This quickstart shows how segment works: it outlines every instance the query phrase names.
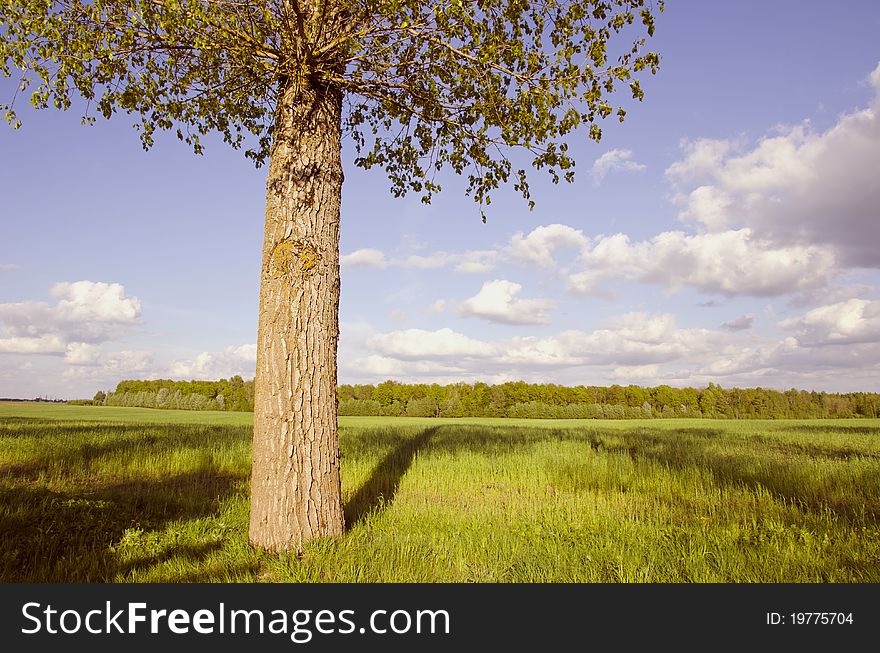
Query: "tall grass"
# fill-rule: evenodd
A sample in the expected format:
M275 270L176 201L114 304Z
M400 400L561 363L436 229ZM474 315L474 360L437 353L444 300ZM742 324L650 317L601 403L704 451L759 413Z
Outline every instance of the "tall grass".
M880 571L880 420L743 422L700 420L650 422L341 418L340 424L347 533L341 538L310 543L301 556L267 554L247 546L250 424L235 413L194 413L117 408L5 406L0 413L0 579L7 581L360 581L591 582L878 582Z

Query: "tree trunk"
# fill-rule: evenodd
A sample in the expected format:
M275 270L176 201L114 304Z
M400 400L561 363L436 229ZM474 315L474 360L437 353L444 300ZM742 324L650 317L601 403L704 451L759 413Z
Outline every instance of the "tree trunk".
M341 162L341 92L316 88L306 78L300 85L288 84L280 97L269 170L262 263L255 389L253 459L249 538L253 545L274 551L301 550L304 543L314 538L342 534L344 525L341 497L337 416L337 376L336 361L338 336L340 203L343 177Z

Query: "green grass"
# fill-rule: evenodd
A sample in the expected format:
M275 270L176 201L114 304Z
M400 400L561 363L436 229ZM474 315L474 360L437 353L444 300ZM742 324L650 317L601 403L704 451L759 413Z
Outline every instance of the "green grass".
M741 421L687 420L621 421L359 418L340 418L344 497L348 529L344 537L310 543L301 557L254 551L247 544L251 414L31 404L0 404L0 580L75 582L259 581L778 582L880 582L880 420L822 421Z

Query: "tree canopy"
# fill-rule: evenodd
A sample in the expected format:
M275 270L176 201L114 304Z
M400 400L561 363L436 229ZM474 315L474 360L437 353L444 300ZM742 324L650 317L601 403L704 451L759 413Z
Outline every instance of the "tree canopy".
M619 87L640 101L639 73L657 71L659 56L645 48L646 38L654 33L654 14L663 8L663 0L563 1L481 0L477 2L404 0L5 0L0 6L0 70L7 77L22 70L16 95L28 92L34 107L69 109L78 96L85 100L84 123L120 112L134 115L144 148L152 146L156 130L172 130L196 152L202 152L204 135L214 131L260 165L270 154L279 88L306 82L344 91L343 130L355 142L357 166L384 168L395 196L415 192L427 203L440 188L436 172L447 166L467 178L468 192L482 207L490 202L492 190L509 181L531 203L527 169L513 166L510 146L526 149L534 169L545 169L554 181L574 179L574 164L565 137L581 126L591 140L601 139L599 120L611 116L623 121L626 111L611 95ZM19 125L14 96L0 109L13 127Z

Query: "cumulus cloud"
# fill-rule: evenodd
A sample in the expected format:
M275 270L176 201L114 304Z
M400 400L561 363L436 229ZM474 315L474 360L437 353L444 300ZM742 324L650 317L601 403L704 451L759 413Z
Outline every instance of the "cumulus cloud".
M517 297L522 289L522 285L506 280L492 280L484 283L479 292L474 296L464 301L459 308L459 314L465 317L476 317L485 319L491 322L513 325L524 325L545 324L548 320L546 312L552 307L553 302L546 299L521 299Z
M700 355L710 352L723 350L730 341L725 334L705 329L683 329L677 326L673 315L634 312L625 314L607 323L605 327L594 331L570 330L549 338L524 339L508 354L518 360L553 364L557 360L583 365L644 365L671 361L687 356Z
M675 162L667 168L666 174L672 178L683 181L688 181L706 176L712 171L718 168L733 145L730 141L721 139L699 139L694 141L682 140L681 147L686 156L681 160Z
M601 182L609 172L618 171L640 171L645 170L646 166L633 160L633 154L631 150L627 149L613 149L604 153L596 159L592 167L591 171L595 184L601 183Z
M383 252L377 249L363 248L340 257L340 265L344 268L352 268L361 267L382 269L388 266L388 262Z
M359 376L369 376L379 378L394 378L428 376L456 376L466 372L466 369L458 366L440 364L432 361L407 361L375 354L355 359L345 366Z
M366 268L382 269L393 267L412 269L434 269L443 267L451 263L451 255L445 252L440 251L425 255L412 255L401 258L390 258L381 250L370 248L362 248L340 257L340 265L344 268L355 268L359 267Z
M624 380L631 383L635 380L643 382L652 382L661 377L660 365L655 364L650 364L646 365L620 366L614 368L610 375L611 379Z
M239 375L245 378L254 378L256 363L256 344L244 344L237 346L231 346L219 351L208 351L200 353L194 359L175 361L168 367L172 377L181 379L214 380Z
M780 322L778 326L796 333L796 340L799 345L814 346L865 343L880 343L880 301L871 301L863 299L851 299L846 301L819 307L809 311L805 315Z
M141 307L138 297L126 297L123 285L116 283L79 281L72 283L57 283L50 291L50 295L58 300L54 305L44 302L31 301L0 304L0 352L13 353L66 354L69 347L85 344L97 344L114 339L139 322Z
M729 211L734 203L725 191L713 186L699 186L687 196L686 209L678 216L684 221L700 223L711 232L718 232L724 230L729 224Z
M154 353L143 351L106 351L94 345L77 343L68 346L64 361L69 365L63 373L63 378L70 380L86 381L111 387L124 378L171 378L185 380L216 380L237 375L247 378L254 378L256 359L256 344L248 344L227 347L219 351L204 351L189 359L157 361Z
M447 265L450 259L450 255L445 252L436 252L428 255L412 255L407 257L402 261L397 264L401 267L417 269L435 269L443 267Z
M585 269L569 276L569 290L578 293L598 293L602 282L613 276L643 282L664 284L673 289L688 285L703 292L727 295L774 296L826 286L837 272L833 251L819 245L776 246L756 238L749 228L715 233L688 235L680 231L664 232L649 240L633 242L624 234L601 237L583 252L582 261Z
M552 271L561 269L560 256L568 250L577 256L575 267L565 269L568 290L577 294L607 295L606 282L615 279L664 285L672 292L689 286L701 292L728 296L770 297L795 294L810 302L830 291L832 282L846 269L839 259L839 250L831 244L800 242L783 243L753 227L714 229L698 233L689 233L679 230L663 232L645 240L633 241L623 233L591 238L581 230L564 224L553 223L536 227L531 232L515 232L507 243L493 250L476 250L455 254L444 252L393 259L376 250L359 250L350 256L374 262L375 266L419 268L424 269L451 266L457 272L486 273L502 263L537 267ZM699 210L704 220L716 226L727 225L725 209L731 201L725 192L714 187L702 186L695 191L689 210ZM710 147L704 145L694 147L693 159L680 164L677 175L693 174L714 162L728 150L717 145ZM478 315L471 308L475 302L484 303L492 299L495 304L509 304L512 300L504 295L510 288L490 288L495 295L469 299L465 315ZM511 310L499 309L502 320L510 323ZM525 318L519 323L541 323L545 321Z
M0 338L0 353L33 354L63 354L68 346L63 338L55 334L48 334L44 333L36 336L18 336L4 337Z
M341 257L342 267L357 267L419 269L436 269L449 266L456 272L473 274L486 273L492 270L502 261L551 268L556 265L556 257L562 252L568 250L578 251L588 244L589 240L582 231L567 225L553 223L536 227L528 233L520 231L514 233L507 243L494 249L470 250L458 253L439 251L426 254L392 257L376 249L360 249Z
M807 122L780 130L749 145L740 142L704 139L684 143L684 158L668 167L667 174L676 187L678 200L684 207L679 217L713 232L737 226L750 228L758 238L787 246L793 243L809 246L833 247L841 263L854 267L880 267L880 195L877 173L880 167L880 70L880 64L869 77L876 96L868 108L843 115L827 131L816 130Z
M880 301L839 306L835 303L780 323L792 336L746 333L725 328L710 329L679 326L674 315L638 312L624 314L592 330L568 330L544 337L528 336L503 339L480 339L446 328L435 330L411 329L372 334L362 340L356 350L339 359L342 379L374 382L388 378L407 379L445 383L466 380L502 381L514 379L572 384L583 383L668 383L674 385L704 385L710 382L732 385L760 385L779 388L798 387L846 391L875 389L880 373L880 327L877 323ZM747 316L730 322L745 324Z
M386 358L408 361L425 360L460 366L474 366L487 374L494 366L513 369L558 368L589 365L641 366L667 362L685 357L732 351L732 335L710 330L678 327L673 316L668 314L650 314L637 312L626 314L593 331L569 330L550 337L520 337L493 342L475 339L447 328L434 331L412 329L375 335L366 342L367 349Z
M529 263L544 267L553 267L556 263L556 254L568 249L580 250L588 245L589 240L581 230L562 224L551 224L537 227L529 233L517 232L512 236L509 243L503 250L506 257L522 263Z
M496 265L498 257L498 252L494 250L472 250L464 253L455 259L457 261L454 267L455 272L475 274L486 273L492 270Z
M722 324L721 327L729 331L735 332L749 329L752 327L754 320L754 315L748 314L736 318Z
M75 322L130 323L140 315L140 303L137 297L126 298L124 292L124 287L117 283L108 284L101 282L80 281L72 283L64 282L56 284L50 291L50 295L59 300L55 308L59 318L65 321Z
M847 391L858 390L875 390L880 373L880 301L852 299L815 308L802 315L779 322L777 326L794 334L781 338L751 339L743 342L745 346L729 348L723 355L717 355L678 375L687 382L698 383L717 382L722 379L731 384L771 383L777 387L801 387Z
M62 377L67 380L87 381L98 384L104 384L109 388L125 378L154 378L158 375L153 353L142 351L127 351L106 352L95 346L86 344L70 345L64 360L70 365L63 372Z
M496 350L492 344L474 339L446 328L433 331L419 329L410 329L375 335L368 339L367 347L383 355L404 360L433 359L485 358L493 355Z
M74 365L84 365L88 366L100 364L102 357L102 351L99 346L87 343L72 343L67 345L64 358L67 363Z

